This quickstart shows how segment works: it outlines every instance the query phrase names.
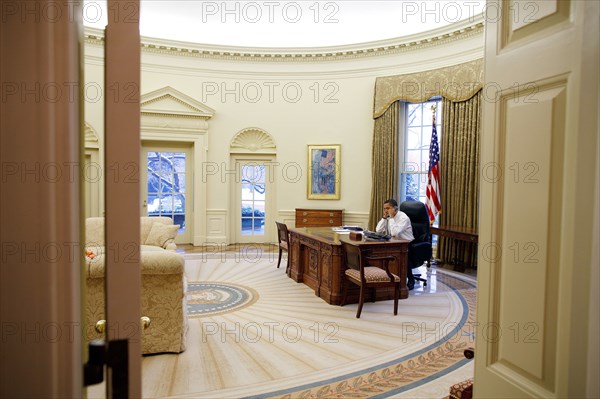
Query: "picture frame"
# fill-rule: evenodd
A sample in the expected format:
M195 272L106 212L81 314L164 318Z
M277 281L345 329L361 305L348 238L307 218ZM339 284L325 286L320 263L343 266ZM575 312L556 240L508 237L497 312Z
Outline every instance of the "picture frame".
M307 198L315 200L336 200L340 199L341 163L341 145L336 144L334 145L308 145L308 165Z

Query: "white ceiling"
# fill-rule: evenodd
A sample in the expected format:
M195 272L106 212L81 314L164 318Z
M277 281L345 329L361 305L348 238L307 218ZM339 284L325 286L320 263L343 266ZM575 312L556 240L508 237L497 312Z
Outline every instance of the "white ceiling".
M207 44L258 47L320 47L353 44L399 37L422 32L472 18L484 12L485 1L426 0L404 1L393 0L375 1L348 0L344 1L321 1L309 0L287 1L230 1L168 0L141 0L140 32L143 36ZM115 10L106 11L106 0L85 0L83 12L85 26L103 28L107 23L108 15L115 15ZM118 14L125 18L131 11L127 1L122 1Z

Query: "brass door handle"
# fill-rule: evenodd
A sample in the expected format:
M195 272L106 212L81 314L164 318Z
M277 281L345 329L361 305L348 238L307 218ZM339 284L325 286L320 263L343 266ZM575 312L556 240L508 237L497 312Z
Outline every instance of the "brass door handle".
M140 322L143 330L145 330L149 327L151 323L151 319L150 318L146 316L142 316L140 319Z
M103 334L105 332L106 324L106 320L98 320L95 325L95 329L99 334Z
M95 325L95 329L99 334L103 334L105 332L106 326L106 320L98 320ZM151 320L150 318L146 316L142 316L140 319L140 323L143 330L147 329L150 325L151 324Z

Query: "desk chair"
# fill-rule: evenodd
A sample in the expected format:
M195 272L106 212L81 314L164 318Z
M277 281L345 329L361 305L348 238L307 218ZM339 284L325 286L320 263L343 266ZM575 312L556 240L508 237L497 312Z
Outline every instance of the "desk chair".
M284 250L289 253L289 233L287 227L287 225L283 223L275 222L277 226L278 235L279 257L277 267L279 269L282 256L282 251ZM288 260L286 268L286 274L289 267L289 255Z
M414 240L410 243L408 253L408 269L409 273L407 285L410 291L413 289L415 280L423 282L423 286L427 286L427 280L420 275L414 276L411 269L420 267L425 262L429 262L432 256L432 248L429 216L425 204L419 201L405 201L400 204L400 211L404 212L410 219L414 238Z
M344 291L341 306L345 306L349 283L352 282L360 287L359 302L356 318L360 318L361 313L365 298L366 290L371 289L372 299L375 301L376 288L383 287L394 287L394 315L397 315L400 286L400 278L389 271L388 263L396 258L392 256L374 257L368 255L368 250L359 247L342 241L345 263L347 268L345 271ZM370 265L379 263L383 267L371 266Z

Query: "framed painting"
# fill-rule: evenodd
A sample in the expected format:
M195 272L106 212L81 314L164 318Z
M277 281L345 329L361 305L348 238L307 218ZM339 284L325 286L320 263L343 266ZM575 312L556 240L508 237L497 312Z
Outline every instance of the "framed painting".
M335 200L340 198L341 160L341 145L308 145L308 199L328 199Z

